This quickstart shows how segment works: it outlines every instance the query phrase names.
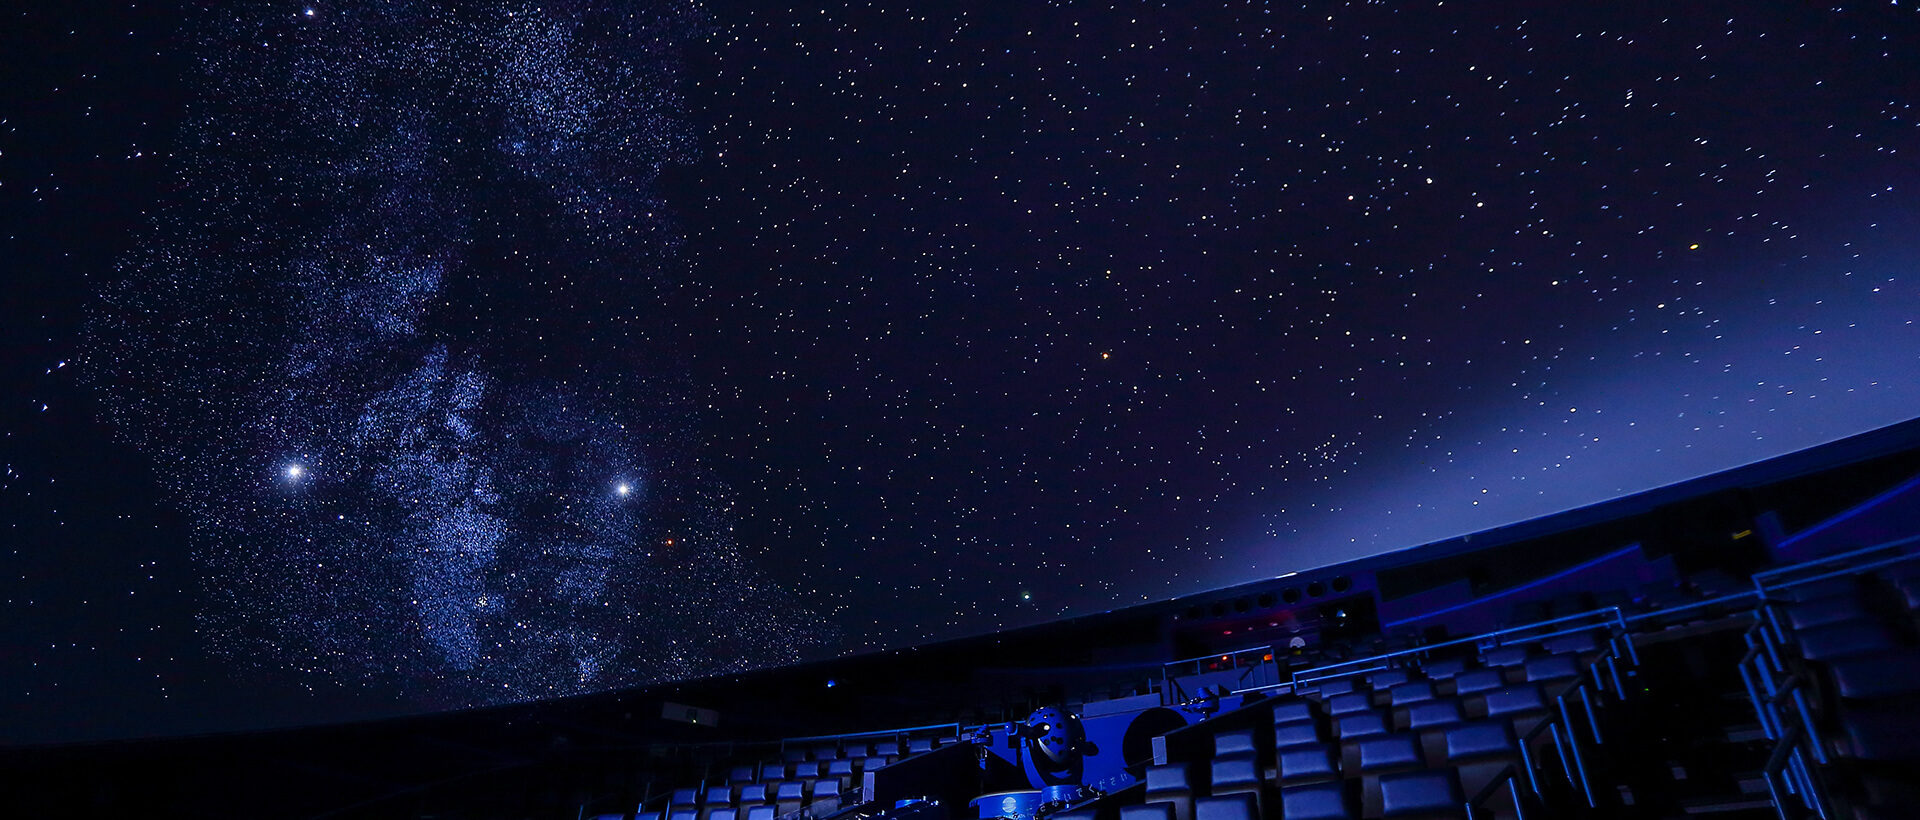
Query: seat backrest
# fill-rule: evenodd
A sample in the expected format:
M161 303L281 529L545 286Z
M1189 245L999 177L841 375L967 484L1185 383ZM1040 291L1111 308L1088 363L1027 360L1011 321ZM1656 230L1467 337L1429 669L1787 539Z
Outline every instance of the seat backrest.
M1462 810L1463 799L1457 773L1448 767L1386 775L1379 780L1382 815L1387 818L1435 813L1459 814Z
M1511 724L1503 719L1492 719L1466 723L1446 731L1445 745L1448 764L1487 757L1518 755L1518 745Z
M1429 680L1443 680L1452 678L1459 674L1468 670L1468 665L1465 659L1457 657L1432 661L1423 665L1422 669Z
M734 783L746 783L754 781L754 768L750 766L732 767L729 776L729 782Z
M1147 793L1190 790L1192 785L1189 765L1183 763L1161 766L1155 766L1148 769L1146 779Z
M1261 772L1256 758L1249 756L1238 756L1226 758L1218 758L1211 762L1211 784L1216 794L1229 787L1250 786L1259 786L1262 782Z
M1358 815L1344 786L1337 782L1288 788L1281 790L1281 816L1287 820L1354 820Z
M1274 727L1274 747L1279 750L1297 746L1322 742L1323 739L1316 724L1311 722L1295 722Z
M674 790L671 801L672 806L694 806L698 804L699 790L694 788L684 788Z
M1323 701L1327 698L1334 696L1353 693L1357 691L1356 680L1351 677L1343 677L1317 682L1317 690Z
M1417 739L1411 734L1389 734L1363 739L1359 745L1359 756L1361 772L1366 773L1387 769L1422 765L1423 761Z
M1546 703L1538 684L1526 683L1489 692L1486 696L1487 717L1511 716L1527 712L1542 711L1546 710Z
M777 811L775 806L763 804L749 807L746 812L746 820L773 820L777 815Z
M1255 797L1250 794L1233 794L1206 798L1195 802L1195 820L1261 820L1259 814Z
M1120 820L1174 820L1176 814L1174 804L1165 802L1149 802L1144 804L1136 805L1122 806L1120 810Z
M1368 676L1368 685L1374 691L1385 691L1411 681L1411 677L1407 669L1390 669L1373 673Z
M1258 753L1258 747L1253 729L1218 733L1214 737L1215 757Z
M1277 704L1273 708L1273 725L1278 726L1289 723L1310 722L1316 720L1312 702L1304 699L1291 698Z
M1552 637L1541 641L1542 648L1549 654L1579 654L1599 652L1599 642L1595 634L1590 632L1582 632Z
M1408 708L1408 728L1415 731L1442 727L1464 722L1464 716L1457 701L1449 699L1419 702Z
M779 784L776 793L776 800L805 799L805 781L787 781Z
M1281 750L1277 753L1278 773L1282 781L1313 777L1336 776L1338 772L1331 746L1322 742L1297 746Z
M1568 654L1548 656L1532 659L1526 662L1524 667L1527 680L1533 682L1564 680L1577 677L1582 673L1576 656Z
M1464 672L1455 677L1457 695L1479 694L1506 686L1506 680L1499 669L1477 669Z
M1328 714L1336 717L1352 713L1371 709L1372 705L1368 695L1361 693L1350 693L1335 696L1329 699L1325 703Z
M1385 713L1369 711L1342 716L1336 723L1338 738L1343 741L1355 738L1384 734L1389 730Z
M1431 700L1435 697L1432 683L1425 681L1414 681L1398 685L1389 690L1390 704L1395 707L1403 707L1416 703Z
M1481 654L1483 664L1488 667L1495 667L1516 666L1524 663L1531 654L1526 646L1503 646L1485 650Z

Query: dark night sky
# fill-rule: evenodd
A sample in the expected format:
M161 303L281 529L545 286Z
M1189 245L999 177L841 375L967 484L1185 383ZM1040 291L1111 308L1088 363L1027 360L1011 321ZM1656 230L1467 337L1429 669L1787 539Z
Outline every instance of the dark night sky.
M1183 594L1493 527L1748 463L1920 415L1920 199L1920 20L1908 4L1699 3L1647 12L1632 4L881 4L874 7L562 2L538 3L238 3L188 15L169 5L81 3L10 13L0 29L0 306L1 703L0 742L77 739L299 723L554 695L964 635Z

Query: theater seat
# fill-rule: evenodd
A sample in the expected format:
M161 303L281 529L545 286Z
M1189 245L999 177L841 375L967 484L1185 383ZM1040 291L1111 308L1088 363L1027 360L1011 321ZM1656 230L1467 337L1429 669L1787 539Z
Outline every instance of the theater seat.
M1150 801L1144 804L1124 806L1119 809L1119 820L1177 820L1177 808L1173 802L1154 802Z
M1526 683L1491 692L1486 697L1486 710L1485 717L1506 719L1512 723L1514 731L1521 736L1525 736L1540 722L1550 716L1548 704L1538 684Z
M1362 740L1359 745L1359 771L1362 781L1362 814L1367 817L1379 817L1384 810L1381 777L1388 774L1423 769L1425 764L1416 738L1408 734L1391 734Z
M1341 763L1343 771L1357 772L1359 765L1359 743L1367 739L1387 734L1390 730L1387 716L1381 711L1352 714L1336 721L1337 737L1341 750Z
M1254 730L1247 729L1220 733L1214 736L1214 753L1216 758L1245 756L1251 758L1257 756L1259 748Z
M1192 806L1196 791L1190 765L1182 763L1148 768L1146 775L1145 801L1149 803L1171 803L1174 820L1192 820Z
M1601 651L1600 642L1595 634L1590 632L1582 632L1552 637L1541 641L1542 649L1550 655L1568 654L1584 657L1596 655Z
M1210 797L1197 801L1195 809L1195 820L1261 820L1261 815L1256 794L1235 793L1227 795Z
M1332 697L1345 694L1351 694L1358 691L1357 683L1354 677L1343 677L1316 682L1314 689L1324 705L1326 700Z
M770 804L761 804L745 808L745 820L774 820L777 816L776 807Z
M816 815L837 809L841 804L841 789L839 781L831 779L818 781L815 785L809 805L814 806Z
M1277 778L1280 785L1290 786L1335 780L1340 777L1340 771L1335 762L1335 752L1332 746L1322 743L1314 743L1297 746L1279 751L1277 755Z
M842 790L851 788L855 781L856 774L853 768L853 759L837 759L829 762L826 774L827 777L839 783Z
M1313 702L1302 698L1290 698L1276 704L1273 708L1273 717L1272 724L1277 727L1286 724L1306 722L1313 723L1319 721Z
M1525 682L1537 684L1543 687L1544 694L1550 698L1572 687L1581 677L1581 666L1573 655L1558 655L1537 658L1530 660L1523 665Z
M1289 748L1297 746L1322 743L1326 740L1316 724L1311 722L1298 722L1274 726L1274 747L1276 751L1284 751Z
M1484 694L1502 688L1508 685L1502 671L1498 669L1478 669L1462 673L1454 678L1455 684L1456 696L1462 699L1463 708L1470 717L1484 716Z
M1426 677L1437 684L1448 681L1469 670L1467 659L1457 657L1431 661L1423 665L1422 669ZM1443 695L1451 694L1447 685L1443 684L1437 687L1438 693Z
M1519 775L1513 788L1522 788L1521 784L1529 783L1525 760L1510 724L1506 720L1490 719L1457 726L1446 731L1444 762L1457 770L1463 792L1469 796L1476 795L1510 767Z
M1487 668L1494 668L1517 667L1523 665L1531 656L1530 650L1524 646L1503 646L1484 650L1481 654L1482 665Z
M1445 731L1466 721L1456 700L1446 699L1415 704L1407 710L1405 722L1400 728L1413 733L1420 739L1424 756L1429 760L1438 760L1443 758Z
M1828 666L1841 697L1851 699L1873 699L1906 696L1920 694L1920 655L1903 651L1849 657L1834 661Z
M776 790L775 801L775 807L779 815L784 815L797 811L805 806L806 801L805 784L798 781L787 781L779 784Z
M1337 695L1322 702L1326 711L1331 717L1338 718L1345 715L1371 710L1373 706L1370 697L1365 694L1357 692Z
M1427 681L1415 681L1401 684L1392 688L1389 692L1388 704L1397 709L1419 702L1432 700L1437 696L1432 683Z
M1281 820L1357 820L1358 816L1352 794L1345 784L1336 781L1322 784L1283 788L1280 793L1281 811Z
M1802 656L1808 660L1825 661L1883 652L1897 648L1896 644L1884 625L1873 619L1855 619L1832 623L1796 631L1795 636Z
M1870 617L1856 594L1843 594L1787 604L1782 607L1787 624L1795 630L1806 629L1844 621L1861 619Z
M1401 772L1382 776L1379 783L1381 811L1380 816L1386 820L1423 820L1443 818L1466 818L1462 789L1454 771L1450 767L1426 770Z
M1210 792L1215 795L1245 793L1258 793L1263 786L1263 780L1257 761L1249 755L1224 758L1216 758L1211 763Z

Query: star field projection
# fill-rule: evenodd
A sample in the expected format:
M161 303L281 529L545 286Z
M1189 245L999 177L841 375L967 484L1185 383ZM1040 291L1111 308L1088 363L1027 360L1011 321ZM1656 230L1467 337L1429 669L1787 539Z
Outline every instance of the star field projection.
M83 2L8 13L1 43L0 188L12 287L1 289L0 503L9 704L0 737L61 739L260 726L544 696L984 631L1216 587L1520 520L1811 445L1920 414L1916 89L1920 21L1909 4L1704 3L1642 13L1629 4L1229 3L866 4L498 2L245 3L214 10Z
M679 46L700 24L694 10L668 5L341 3L300 7L257 2L212 11L197 32L203 78L175 158L179 181L139 247L101 288L87 357L114 425L156 460L160 479L187 514L205 577L200 628L230 663L318 687L362 687L435 708L547 697L789 661L828 638L828 628L750 562L731 532L739 501L704 468L677 344L651 335L667 322L664 295L685 272L654 178L688 151L675 93Z
M710 53L691 50L689 109L711 129L701 161L677 188L705 296L707 370L736 435L725 469L750 495L779 501L749 523L751 540L790 545L772 556L846 580L854 643L878 647L1166 597L1495 526L1748 462L1916 415L1915 286L1916 16L1903 5L1696 4L1647 14L1622 5L1529 6L1444 3L1052 3L989 8L963 3L776 5L715 3Z

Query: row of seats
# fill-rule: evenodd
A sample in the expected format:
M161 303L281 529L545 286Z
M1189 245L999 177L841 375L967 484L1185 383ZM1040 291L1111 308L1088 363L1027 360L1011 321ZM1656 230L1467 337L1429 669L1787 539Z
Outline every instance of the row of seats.
M1774 593L1772 615L1789 650L1788 666L1821 682L1823 691L1815 703L1817 726L1826 750L1845 763L1837 775L1840 795L1859 818L1907 817L1920 808L1920 628L1920 564L1909 562L1882 572L1834 578Z
M858 792L864 772L959 742L956 737L950 735L889 739L874 743L852 743L788 749L778 759L754 765L732 767L724 783L675 790L665 810L640 813L639 820L772 820L807 808L815 816L833 811Z
M1532 645L1492 648L1473 658L1457 658L1321 681L1303 695L1284 695L1258 707L1271 709L1271 725L1216 733L1211 760L1158 765L1147 772L1145 805L1132 808L1121 820L1225 820L1221 813L1243 818L1331 819L1463 816L1466 801L1503 782L1512 791L1494 811L1510 816L1512 803L1538 791L1534 761L1555 741L1551 734L1534 730L1556 716L1555 699L1583 678L1602 645L1593 634L1573 634Z

